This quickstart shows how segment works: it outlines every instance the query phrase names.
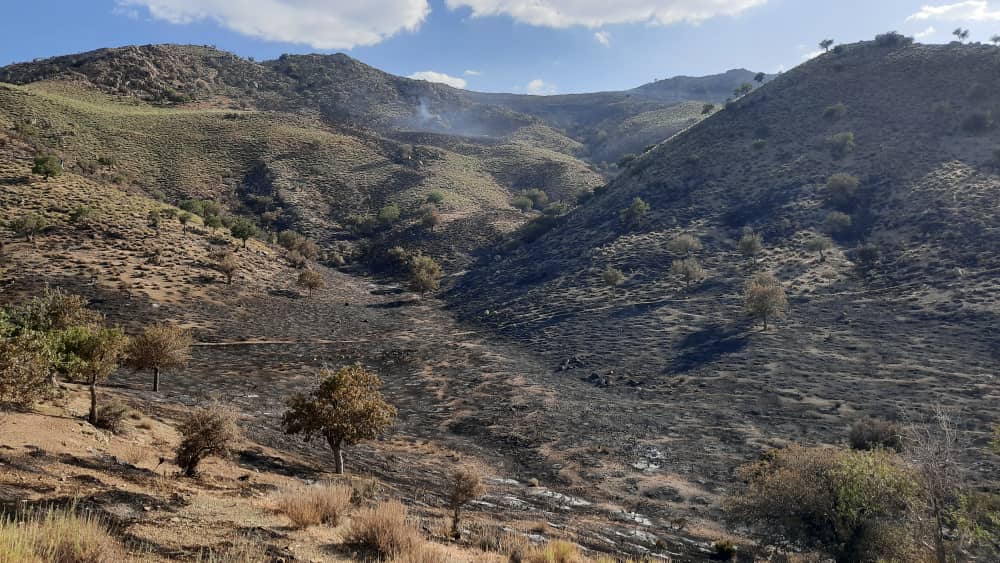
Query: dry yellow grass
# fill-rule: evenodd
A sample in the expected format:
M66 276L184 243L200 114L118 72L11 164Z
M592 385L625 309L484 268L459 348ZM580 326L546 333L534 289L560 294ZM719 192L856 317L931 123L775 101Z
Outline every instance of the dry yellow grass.
M52 509L30 516L26 521L18 522L8 519L0 521L0 563L40 563L47 562L70 563L117 563L126 560L125 550L110 535L98 518L77 513L74 506L63 509Z
M336 526L346 514L349 508L353 490L348 486L327 483L310 487L285 491L280 494L277 500L277 510L289 518L296 527L303 528L322 524Z
M362 509L354 514L350 528L347 534L346 543L374 552L383 557L395 558L413 555L423 542L417 530L408 519L408 508L400 502L395 500L384 502L375 507Z

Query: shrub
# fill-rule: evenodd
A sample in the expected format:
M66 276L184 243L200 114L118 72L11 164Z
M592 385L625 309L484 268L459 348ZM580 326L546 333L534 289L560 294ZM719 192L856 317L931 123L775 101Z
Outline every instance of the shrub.
M577 545L561 540L555 540L530 552L525 560L525 563L582 563L584 559Z
M731 541L724 539L713 542L713 549L715 553L715 559L723 561L730 561L736 558L738 547Z
M422 295L432 291L436 291L440 285L440 281L443 276L442 269L432 257L421 254L418 254L411 257L409 261L410 269L410 278L409 283L411 290L419 292Z
M880 250L876 245L869 243L859 246L855 251L855 258L858 265L863 269L868 269L874 266L878 262L880 255Z
M787 306L787 299L784 288L780 282L773 274L765 272L753 276L747 284L745 292L745 306L747 311L751 316L762 320L764 330L767 330L767 323L769 318L779 318L784 316Z
M378 222L385 226L392 225L400 219L401 212L399 207L394 204L390 204L381 208L377 216Z
M125 430L125 421L131 411L127 405L119 400L115 399L101 406L98 410L95 425L96 427L107 430L115 434L122 434Z
M418 211L419 220L424 227L432 231L441 223L441 217L436 206L432 204L425 204L420 207Z
M839 236L847 236L851 231L853 223L851 216L847 214L837 211L833 211L828 214L824 220L824 226L829 233Z
M838 173L829 177L826 186L826 197L828 202L832 205L839 208L848 209L855 205L858 190L860 182L857 177L844 173Z
M616 293L616 288L624 282L625 277L623 273L619 270L610 266L601 273L601 281L611 289L612 297L614 297Z
M36 235L45 230L48 226L47 220L42 216L35 214L28 214L16 218L10 223L10 227L12 228L16 235L25 237L26 241L30 242L34 241Z
M630 206L620 211L619 216L620 220L627 229L635 228L646 214L650 211L651 206L642 199L636 196L633 200Z
M102 522L94 516L77 514L75 506L63 509L51 508L42 513L32 513L22 523L0 516L0 560L11 563L36 563L46 562L69 563L116 563L127 560L125 551L110 535Z
M673 261L671 269L672 273L680 277L684 282L686 287L690 287L692 282L703 280L705 274L704 270L695 258L691 257Z
M51 177L57 177L61 175L63 170L61 159L53 155L39 155L34 158L33 162L32 173L43 176L46 181Z
M527 211L533 208L533 203L531 199L523 195L519 195L514 197L511 203L513 207L523 212Z
M452 536L458 540L461 536L460 520L462 508L469 502L473 501L485 494L485 488L482 483L481 475L474 468L466 467L458 469L453 473L448 496L448 506L452 511Z
M866 451L884 448L900 452L903 446L901 429L895 423L872 418L866 417L856 421L851 427L848 438L849 443L852 449Z
M913 560L910 535L902 528L917 491L914 479L895 455L883 451L861 452L840 449L792 447L770 452L760 461L740 467L739 474L745 483L741 492L727 499L726 508L731 517L757 531L770 543L789 541L810 549L823 550L838 561Z
M187 226L192 219L193 219L193 215L191 213L184 211L186 212L181 212L178 216L178 220L182 226L182 231L185 232L187 231Z
M46 340L39 333L27 333L14 338L0 338L0 407L10 406L20 410L29 409L52 392L49 375L53 362L53 358Z
M994 124L994 120L992 112L976 112L969 115L962 121L961 128L967 133L977 135L984 134L993 128Z
M817 252L819 256L820 262L825 261L825 252L832 248L833 243L827 236L817 235L809 239L806 244L807 249L811 252Z
M296 282L298 286L307 290L309 295L311 296L314 290L321 289L325 286L325 278L321 273L315 270L305 270L300 273Z
M432 204L437 205L442 203L445 199L445 195L442 191L438 190L434 190L429 192L426 198L426 202Z
M843 103L838 103L826 107L823 112L823 117L828 120L835 121L844 118L848 111L848 106Z
M74 224L79 224L94 216L96 212L93 207L85 206L77 206L69 213L69 221Z
M177 429L182 439L176 449L175 461L186 477L195 477L201 461L210 456L226 456L235 442L239 441L241 434L236 424L237 416L236 411L218 404L214 404L208 407L196 409L185 418Z
M547 193L540 189L534 188L527 190L520 191L520 195L529 198L532 202L532 207L538 210L542 210L550 202Z
M713 112L715 108L715 104L707 103L703 105L701 112L702 115L705 115L709 114Z
M225 275L227 284L232 284L233 278L239 267L236 257L231 251L218 251L213 253L209 256L212 261L211 268Z
M408 520L408 509L399 501L392 500L383 502L373 508L360 509L353 515L351 525L346 536L346 543L370 551L384 558L393 558L404 554L416 548L422 542L419 533Z
M763 239L761 234L755 232L748 228L745 229L742 237L738 243L738 250L745 256L751 258L754 265L756 265L758 256L763 252Z
M875 36L875 44L880 47L901 47L910 45L914 42L912 37L907 37L895 31L885 33Z
M153 391L157 392L159 388L160 371L166 369L174 369L186 366L190 358L190 350L193 343L193 338L190 331L181 327L160 324L147 327L142 334L131 339L126 354L126 364L136 370L149 370L153 372Z
M701 251L703 247L700 241L695 236L684 234L673 238L668 244L668 248L671 253L681 256L686 256L696 252Z
M838 160L844 158L854 151L856 145L855 140L855 136L853 132L842 132L831 136L827 140L827 144L833 157Z
M277 499L278 510L289 518L296 527L303 528L323 524L331 526L337 526L348 511L353 493L353 488L347 486L328 483L284 492Z
M259 231L256 225L248 219L240 217L236 219L230 228L231 233L233 237L241 240L243 244L243 248L246 248L248 239L257 235Z
M343 367L336 372L326 369L320 372L320 378L315 388L307 394L292 395L287 404L288 408L282 418L282 429L288 435L302 435L307 442L317 437L325 439L334 453L337 473L344 474L342 447L356 444L361 441L374 439L387 430L393 423L397 413L396 409L386 401L381 393L382 382L376 374L365 369L359 364Z

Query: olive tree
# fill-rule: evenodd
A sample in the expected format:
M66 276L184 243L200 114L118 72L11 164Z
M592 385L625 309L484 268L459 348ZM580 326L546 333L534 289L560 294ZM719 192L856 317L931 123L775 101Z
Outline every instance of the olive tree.
M136 370L149 370L153 372L153 392L159 392L160 370L181 368L186 365L190 358L190 352L193 339L190 331L184 328L163 324L148 326L142 334L130 339L126 354L126 364Z
M248 219L242 217L235 220L230 228L232 236L242 241L244 250L247 246L247 241L258 234L258 228L253 222Z
M310 297L315 289L322 289L325 285L325 278L320 272L310 269L306 269L300 273L296 282L297 285L307 290Z
M97 385L112 375L117 368L128 346L128 339L120 328L86 326L84 327L73 327L62 332L59 337L59 348L63 358L63 364L73 378L82 379L88 385L90 393L90 408L88 420L96 426L98 417L97 400Z
M828 52L830 48L831 47L832 47L834 43L834 39L823 39L819 44L820 48L821 48L825 51L823 52Z
M313 390L292 396L287 403L288 408L282 417L282 428L288 435L302 435L306 441L319 437L325 439L334 453L336 474L344 474L343 447L357 444L361 441L374 439L386 431L394 422L398 410L385 400L381 392L382 383L378 375L357 364L334 371L325 369L320 372L318 383Z
M787 297L783 286L775 276L769 272L765 272L754 275L747 284L745 291L745 308L752 317L761 319L763 323L763 330L767 330L768 319L784 317L787 306Z

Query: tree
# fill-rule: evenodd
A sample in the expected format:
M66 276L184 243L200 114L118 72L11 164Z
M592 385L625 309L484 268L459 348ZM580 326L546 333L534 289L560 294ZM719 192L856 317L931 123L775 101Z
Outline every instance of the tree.
M131 338L126 353L126 364L136 370L149 370L153 372L153 392L159 392L160 370L181 368L186 365L190 358L190 352L193 339L190 331L183 328L164 324L148 326L141 335Z
M612 297L614 297L616 293L616 288L624 282L625 277L623 273L619 270L610 266L604 270L601 275L601 279L605 285L606 285L611 289Z
M219 215L207 215L204 220L204 225L209 228L214 232L215 232L224 225L221 218Z
M296 394L288 402L288 409L283 415L282 428L288 435L302 435L307 442L316 437L324 438L334 453L336 474L344 474L343 447L355 445L361 441L374 439L383 433L393 424L398 410L385 400L381 392L382 382L376 374L365 369L359 364L340 368L337 372L325 369L320 372L318 385L311 391L305 394Z
M858 247L855 251L855 257L858 264L862 269L866 270L870 269L879 261L880 251L877 245L869 243L867 243Z
M301 287L307 290L309 295L311 296L314 290L321 289L325 286L325 278L320 272L310 269L305 269L299 275L296 284Z
M810 252L818 252L820 262L825 262L825 252L831 249L834 243L827 237L822 235L815 235L807 241L806 246Z
M232 252L224 251L225 252L215 253L212 257L214 261L212 265L213 268L226 276L227 285L232 285L233 278L239 267L235 256Z
M829 52L830 47L832 47L834 43L834 39L823 39L819 44L820 48L822 48L825 52Z
M90 392L90 410L88 419L91 424L97 424L97 384L107 379L117 368L128 346L128 340L121 328L91 327L74 327L62 332L60 336L60 351L65 359L64 362L72 377L83 379L88 385Z
M832 234L838 236L843 236L848 234L851 230L853 222L850 215L837 211L833 211L828 214L824 220L824 227Z
M686 256L703 249L701 242L695 237L691 235L685 234L673 238L668 244L668 248L673 255Z
M635 197L629 207L621 210L619 214L620 220L627 229L632 229L636 227L645 215L649 212L651 208L649 204L639 197Z
M399 220L401 213L400 208L394 204L388 204L380 209L377 218L380 223L385 226L391 225Z
M244 250L247 246L247 240L252 237L256 236L259 232L257 226L252 222L246 218L240 217L234 221L231 227L231 233L233 237L242 241Z
M990 41L995 45L1000 46L1000 34L996 34L996 35L991 36Z
M178 220L182 227L182 232L187 232L187 227L188 223L192 220L193 216L191 213L185 211L178 214Z
M744 83L737 87L734 91L734 97L740 97L745 95L749 93L753 90L753 85L750 83Z
M34 158L33 162L32 173L43 176L46 181L51 177L57 177L61 175L63 170L61 159L53 155L39 155Z
M856 201L857 193L860 183L857 177L844 173L840 173L832 175L828 178L826 186L826 197L828 202L835 207L842 209L850 209L855 205Z
M197 477L197 468L201 461L210 456L224 456L228 454L234 443L240 439L241 433L236 423L237 413L232 409L216 404L206 408L196 409L184 419L178 428L181 440L176 450L176 462L186 477Z
M725 508L731 518L750 527L771 544L793 544L826 552L839 563L882 560L918 561L905 526L910 505L917 495L917 486L914 477L894 454L883 450L857 451L829 448L794 447L768 452L761 461L742 466L738 472L744 483L741 491L725 500Z
M0 331L0 411L6 404L21 410L30 408L47 394L53 388L49 383L49 375L52 368L53 359L50 347L41 333L28 332L9 339Z
M754 79L758 84L762 84L766 78L766 74L763 72L759 72L755 75Z
M36 235L40 233L48 227L48 221L42 216L34 214L26 214L15 219L9 224L17 236L24 236L27 242L33 242Z
M468 503L482 496L486 492L482 482L481 475L474 469L470 467L461 467L452 474L451 486L448 497L448 505L452 512L452 536L456 539L461 539L460 521L462 508Z
M410 258L409 262L410 270L410 286L413 291L417 291L423 295L428 292L435 291L439 288L441 279L443 275L442 269L432 257L418 253Z
M685 283L685 287L689 288L692 282L700 280L704 278L705 273L703 269L695 258L691 257L673 261L671 270L676 275L680 276Z
M428 203L436 205L440 204L445 200L445 195L442 191L438 190L433 190L427 194L426 201Z
M436 226L438 226L441 222L441 217L436 206L432 204L424 204L419 210L420 221L423 226L433 232Z
M519 195L513 198L511 205L523 213L533 208L534 204L532 200L528 197L524 195Z
M750 229L746 229L738 244L739 251L745 256L751 258L754 266L757 264L757 258L763 251L763 243L762 235Z
M960 27L955 29L952 33L956 38L959 42L963 42L969 38L970 32L968 29L964 29Z
M778 279L772 274L767 272L754 275L747 284L745 292L745 306L747 311L752 317L761 319L763 323L763 329L767 331L767 323L769 318L779 318L784 316L787 305L787 298L784 288Z

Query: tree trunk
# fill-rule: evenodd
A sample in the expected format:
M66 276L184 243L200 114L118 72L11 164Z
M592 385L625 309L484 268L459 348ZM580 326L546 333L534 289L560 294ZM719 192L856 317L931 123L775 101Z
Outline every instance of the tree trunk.
M153 374L154 375L153 382L153 392L158 392L159 390L160 375L160 371L159 367L153 367Z
M342 450L343 439L338 437L336 438L331 436L327 438L329 444L334 454L335 460L335 473L339 475L344 475L344 464Z
M461 506L455 506L453 514L452 531L452 535L454 539L461 539L460 520L460 516Z
M96 378L92 377L89 382L90 398L90 403L89 422L93 425L97 425L97 403L96 382Z
M765 313L763 316L763 329L766 333L767 329L767 316Z

